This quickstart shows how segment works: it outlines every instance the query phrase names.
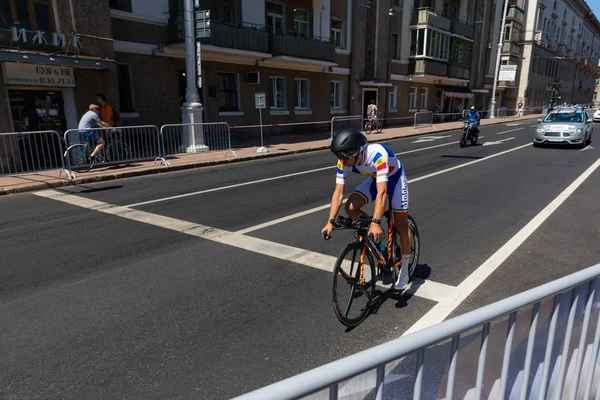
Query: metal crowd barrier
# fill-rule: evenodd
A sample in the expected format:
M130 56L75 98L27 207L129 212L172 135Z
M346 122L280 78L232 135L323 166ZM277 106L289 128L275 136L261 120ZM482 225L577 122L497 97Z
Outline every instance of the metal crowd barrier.
M331 122L331 133L330 140L332 140L335 134L336 134L343 129L355 129L363 132L363 125L364 117L361 115L354 115L352 116L338 116L332 117Z
M64 170L69 175L68 171L65 167L63 156L63 143L60 134L54 130L42 131L0 133L0 175L5 175L29 173L59 169L59 178Z
M486 399L600 399L600 263L588 268L427 328L240 396L236 400L299 399L309 396L311 400L326 399Z
M507 116L507 108L503 107L497 109L496 117L499 118L505 119Z
M144 125L142 126L126 126L111 128L103 128L85 129L86 132L92 131L96 133L105 141L105 145L100 154L101 158L101 164L94 165L111 165L128 164L135 162L154 160L155 163L160 160L165 166L169 165L164 156L160 133L157 127L152 125ZM74 177L73 170L73 166L77 159L79 159L83 150L80 144L84 144L87 140L79 133L85 131L78 129L69 129L64 134L64 140L65 146L64 159L71 175ZM96 144L90 144L91 151L93 151ZM79 163L78 167L85 167L85 163Z
M231 152L236 159L237 156L231 145L231 136L229 123L224 122L217 122L213 123L179 124L171 124L163 125L160 129L160 135L162 139L164 157L185 153L193 153L213 151L225 151L225 156Z
M426 111L422 112L416 112L414 115L414 120L413 131L416 132L419 128L420 130L419 125L421 128L428 127L435 128L433 122L433 115L434 115L432 111Z

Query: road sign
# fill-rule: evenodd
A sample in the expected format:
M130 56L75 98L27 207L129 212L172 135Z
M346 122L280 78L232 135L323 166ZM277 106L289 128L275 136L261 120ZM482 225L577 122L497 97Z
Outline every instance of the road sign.
M262 93L255 93L255 108L258 109L262 109L266 108L266 101L265 94L264 92Z
M516 79L517 65L501 65L500 68L498 80L501 81L513 81Z
M202 38L210 37L211 33L210 24L210 10L195 10L195 28L196 34L195 36L197 39Z

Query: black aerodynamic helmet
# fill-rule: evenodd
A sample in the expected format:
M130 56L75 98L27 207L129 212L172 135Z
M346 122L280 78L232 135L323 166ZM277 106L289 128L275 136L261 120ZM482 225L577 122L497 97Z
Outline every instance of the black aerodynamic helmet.
M360 131L353 129L343 129L333 138L330 149L339 159L349 158L357 155L357 154L361 147L367 145L367 139Z

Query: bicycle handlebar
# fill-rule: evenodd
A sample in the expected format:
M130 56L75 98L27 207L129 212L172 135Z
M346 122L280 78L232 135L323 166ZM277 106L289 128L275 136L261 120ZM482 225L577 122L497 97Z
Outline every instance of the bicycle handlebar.
M335 230L346 229L351 229L355 230L364 229L368 229L371 222L371 217L363 217L359 218L355 223L351 218L342 216L338 216L337 219L332 222L332 224ZM329 239L329 237L324 231L322 236L326 239ZM375 238L370 238L373 240Z

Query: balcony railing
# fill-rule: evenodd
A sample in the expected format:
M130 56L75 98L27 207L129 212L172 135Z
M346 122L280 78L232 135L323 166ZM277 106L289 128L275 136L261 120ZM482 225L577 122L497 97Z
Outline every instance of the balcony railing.
M535 31L534 36L534 41L539 45L546 47L547 45L547 38L545 32L541 30L537 30L539 31Z
M451 64L448 69L449 70L448 75L449 77L468 80L469 78L470 80L470 67L455 64Z
M409 61L409 74L420 75L427 75L448 76L448 68L447 64L441 62L437 62L432 60L419 59Z
M269 53L269 35L266 31L262 30L217 23L211 23L211 36L200 40L202 44L209 44L217 46L265 53Z
M336 55L335 50L335 44L330 42L321 41L313 39L286 34L278 34L276 35L270 35L271 45L270 49L273 55L282 55L326 61L335 62Z
M467 24L467 23L457 20L453 20L451 24L451 32L468 38L473 39L474 35L474 30L473 26Z
M411 25L427 25L441 29L441 30L450 31L451 24L451 20L429 9L421 9L411 14Z
M521 48L520 46L515 44L515 43L505 41L503 44L502 49L502 53L504 54L508 54L516 56L519 56L521 53Z
M524 13L520 10L515 7L512 7L508 9L507 16L507 20L512 20L510 19L516 20L520 22L524 22Z

